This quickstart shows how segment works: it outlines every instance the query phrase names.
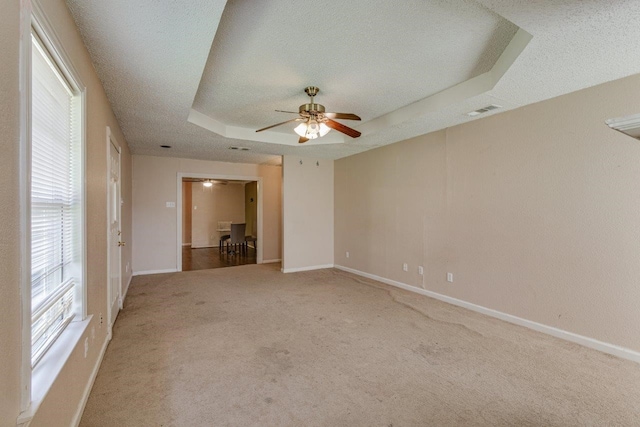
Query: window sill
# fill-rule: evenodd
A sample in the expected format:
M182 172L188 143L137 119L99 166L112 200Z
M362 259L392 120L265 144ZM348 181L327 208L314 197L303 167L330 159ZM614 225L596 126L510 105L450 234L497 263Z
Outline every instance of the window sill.
M31 380L31 403L28 409L20 414L17 420L17 426L28 425L36 413L39 407L44 400L72 353L79 343L87 328L91 321L92 316L87 316L83 321L72 321L65 329L44 355L33 370Z

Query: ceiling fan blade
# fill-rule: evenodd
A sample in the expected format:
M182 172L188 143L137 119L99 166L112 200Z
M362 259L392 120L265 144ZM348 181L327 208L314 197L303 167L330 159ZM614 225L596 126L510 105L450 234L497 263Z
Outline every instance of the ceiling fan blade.
M286 113L299 114L299 112L288 111L282 110L274 110L277 112Z
M345 134L353 138L357 138L357 137L361 136L361 132L346 126L338 122L334 121L330 119L328 119L323 123L329 127L335 130Z
M295 118L283 122L266 127L258 130L255 131L258 132L259 132L273 128L287 123L300 120L300 118Z
M304 143L308 141L309 139L304 137L300 137L298 142L300 143Z
M362 119L358 116L354 114L350 113L324 113L324 116L330 119L335 119L356 120L360 120Z

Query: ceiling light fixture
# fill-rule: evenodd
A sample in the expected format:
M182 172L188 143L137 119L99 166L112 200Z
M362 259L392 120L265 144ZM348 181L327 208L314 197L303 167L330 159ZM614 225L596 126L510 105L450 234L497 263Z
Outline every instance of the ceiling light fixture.
M203 186L208 188L213 186L213 182L211 182L210 180L208 181L203 182Z
M314 139L325 136L331 129L324 123L320 123L314 118L310 117L307 121L299 124L293 130L301 137L308 139Z
M636 139L640 139L640 114L637 114L629 116L623 117L606 120L605 123L611 128L618 131L623 133Z

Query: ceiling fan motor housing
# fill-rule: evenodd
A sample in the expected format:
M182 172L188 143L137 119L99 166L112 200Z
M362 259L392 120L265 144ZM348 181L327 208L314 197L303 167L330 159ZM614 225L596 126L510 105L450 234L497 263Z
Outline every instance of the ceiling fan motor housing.
M304 104L299 107L299 113L304 114L302 113L317 115L325 112L325 108L323 105L314 103L310 103L308 104Z

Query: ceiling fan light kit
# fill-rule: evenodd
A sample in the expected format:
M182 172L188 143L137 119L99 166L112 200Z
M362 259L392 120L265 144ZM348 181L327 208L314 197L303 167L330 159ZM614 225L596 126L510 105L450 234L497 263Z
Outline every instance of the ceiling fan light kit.
M298 114L299 117L260 129L255 132L259 132L292 122L299 122L294 129L295 133L299 135L299 143L303 143L309 140L319 138L325 136L332 128L353 138L359 137L362 134L358 131L333 120L334 119L357 120L361 120L360 116L350 113L326 113L323 105L314 103L314 98L320 90L318 87L310 86L305 88L305 92L310 98L310 103L304 104L299 107L298 113L290 111L276 110L278 112Z
M293 129L301 137L309 139L313 139L325 136L331 129L323 123L319 123L315 120L309 119L310 121L301 123Z

